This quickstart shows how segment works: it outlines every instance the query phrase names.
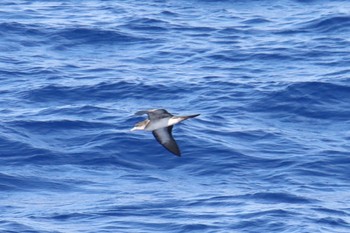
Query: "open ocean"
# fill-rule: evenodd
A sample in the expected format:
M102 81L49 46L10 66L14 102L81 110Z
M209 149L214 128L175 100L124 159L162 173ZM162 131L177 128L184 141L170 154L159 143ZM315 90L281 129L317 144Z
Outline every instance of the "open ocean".
M252 1L156 0L145 1L71 0L2 0L0 4L0 233L108 233L187 232L210 233L222 232L267 233L271 232L298 233L350 233L350 1L310 0ZM134 116L135 111L163 108L176 115L202 114L174 127L173 134L182 151L182 157L173 156L158 143L150 132L130 132L131 128L146 116Z

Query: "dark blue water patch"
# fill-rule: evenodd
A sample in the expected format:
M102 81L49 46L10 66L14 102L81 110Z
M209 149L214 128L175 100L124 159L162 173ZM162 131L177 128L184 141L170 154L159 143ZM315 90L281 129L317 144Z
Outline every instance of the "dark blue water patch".
M267 19L260 17L256 17L254 18L242 21L243 24L249 24L254 25L267 23L271 23L271 21Z
M74 141L74 137L78 135L77 132L89 132L97 129L101 130L110 128L108 124L92 122L64 120L58 121L16 121L8 122L7 126L11 128L16 133L12 133L12 138L19 140L16 142L21 142L25 144L30 143L28 144L35 145L45 148L45 144L40 139L45 140L51 138L52 142L50 143L54 143L59 137L64 138L70 137L70 142L67 142L67 146ZM80 138L81 141L84 138ZM36 141L37 138L40 141ZM47 135L45 139L45 135ZM32 143L28 142L32 141Z
M65 140L59 141L58 142L53 139L57 138L67 138L67 135L63 129L63 134L59 134L62 129L56 128L51 129L49 128L42 129L34 128L38 125L27 125L25 124L21 126L12 126L11 130L3 131L0 140L1 144L0 144L2 163L5 164L19 165L27 163L28 164L66 164L75 163L82 160L82 158L68 154L62 152L65 151L69 151L73 153L76 150L75 146L80 146L82 142L77 143L77 141L70 138ZM70 137L74 138L73 133ZM87 141L91 138L87 139Z
M149 85L143 82L132 82L120 81L118 82L103 82L94 85L74 86L51 85L43 86L39 88L26 91L23 94L23 98L37 102L65 102L70 103L80 101L90 101L94 102L99 101L113 100L117 102L123 99L142 99L146 98L157 99L168 99L170 95L174 98L181 99L181 95L178 91L180 87L161 84L157 85Z
M76 27L78 28L70 28L62 29L56 32L53 36L58 36L70 41L74 41L75 44L79 43L96 44L106 43L117 44L119 43L124 44L138 43L150 41L152 40L152 38L142 37L121 32L117 30L92 28Z
M115 153L111 153L111 152L104 154L100 151L93 153L94 152L87 153L89 152L81 153L71 153L71 157L79 158L74 161L70 160L74 164L82 165L88 167L95 167L99 168L104 167L111 169L119 170L140 171L152 169L152 165L147 163L131 153L126 155L122 155ZM119 143L115 142L114 144L116 149L118 147Z
M11 142L1 148L2 150L1 154L2 160L3 165L9 165L13 166L17 165L21 165L25 163L30 164L63 164L67 163L67 157L61 154L52 151L47 149L37 148L27 144L19 142Z
M127 33L120 30L120 28L116 29L109 29L79 26L63 28L61 27L51 27L41 24L26 24L14 22L0 23L0 28L4 36L3 39L11 42L18 41L17 48L19 44L25 48L38 46L39 48L47 45L51 46L51 49L60 51L72 49L76 46L87 45L122 45L124 46L137 44L143 42L150 43L156 39L146 35L137 35L134 33Z
M14 22L9 22L5 23L0 23L0 30L3 30L3 35L1 39L7 44L8 44L7 49L14 52L26 50L32 47L42 47L52 42L47 38L50 38L51 33L53 33L54 29L48 28L42 24L26 24ZM13 43L13 49L9 45Z
M0 138L2 164L15 165L31 164L40 165L57 165L76 164L86 166L111 167L112 166L118 169L129 169L138 170L149 169L152 165L152 161L157 160L160 162L160 158L163 156L160 152L155 158L150 156L147 158L140 157L135 151L141 151L144 147L130 147L130 139L124 136L119 136L112 133L108 136L104 133L103 136L96 136L92 135L84 137L78 136L74 136L79 128L76 128L73 123L74 129L69 130L57 127L46 129L42 129L41 125L31 125L31 129L25 125L21 127L27 131L29 138L22 139L21 137L16 137L15 140L9 140L4 138ZM122 154L119 152L121 149L130 151L128 153ZM56 142L50 138L61 138L62 141ZM33 142L27 143L31 137ZM152 139L152 145L158 146L155 142L154 145ZM150 147L146 142L145 147ZM136 144L139 140L135 140L134 144ZM63 127L68 126L64 123Z
M10 126L17 129L20 128L23 130L26 130L38 133L47 134L48 134L53 131L57 130L61 131L70 130L75 130L94 129L98 128L99 129L108 128L111 126L109 125L104 123L98 122L91 122L75 120L49 120L45 121L14 121L7 123Z
M109 129L116 127L102 123L84 122L63 120L61 121L14 121L6 124L12 129L11 136L12 140L5 138L1 138L3 145L1 148L3 163L10 164L22 164L20 163L57 165L64 164L76 164L90 166L114 166L120 169L126 169L143 170L162 165L162 157L170 156L164 159L173 159L172 155L165 150L149 135L148 140L142 139L143 135L131 135L127 133L114 132ZM140 156L146 149L153 155L147 156ZM126 125L121 128L128 128L132 126ZM175 164L167 164L171 167L177 165ZM120 153L121 149L128 153ZM139 140L145 140L141 144ZM129 145L140 145L132 147Z
M46 191L52 191L56 192L58 191L67 192L76 189L71 186L65 181L58 181L53 179L41 178L35 177L37 178L33 179L33 176L13 176L0 173L0 186L4 186L13 191L32 191L40 189L44 189ZM17 169L21 169L21 167L17 167ZM1 191L6 191L6 189L4 190L0 190Z
M50 67L43 67L39 66L27 67L25 63L23 64L20 60L16 65L15 67L7 67L0 71L0 74L7 74L12 76L10 77L18 77L18 79L13 79L13 83L19 82L23 82L24 81L26 77L31 77L36 76L36 77L40 76L44 76L46 78L51 77L58 74L60 72L54 68ZM43 57L37 57L41 59Z
M106 108L89 105L82 105L77 106L71 106L61 107L57 108L57 107L46 108L37 113L37 115L42 116L56 115L60 115L77 116L75 115L84 116L88 116L89 118L93 117L91 116L100 117L105 114L107 114L112 111L111 110ZM99 124L100 122L96 125L103 128L103 126ZM109 117L104 116L103 120L108 118ZM91 126L94 127L96 126Z
M240 214L239 217L243 219L252 219L261 217L265 216L274 217L282 217L280 216L293 218L299 215L300 217L300 214L295 211L291 210L277 209L278 208L270 210L262 211L257 211L249 213Z
M350 69L344 68L343 70L332 72L325 74L324 73L324 77L329 77L331 76L340 77L344 78L342 77L349 77L350 75L349 76L350 72Z
M291 53L285 49L281 48L277 49L269 49L269 51L264 51L264 49L259 49L262 51L251 55L250 59L255 59L265 61L267 60L271 62L271 61L274 62L278 61L279 62L284 60L285 61L294 61L298 59L299 58L294 55L296 54Z
M204 231L213 231L218 230L221 228L218 226L214 226L211 224L186 224L186 225L181 227L181 232L188 232L199 231L197 232Z
M172 26L167 22L162 20L149 18L140 18L138 19L130 20L128 23L124 25L124 27L132 30L143 31L147 31L147 33L164 33Z
M252 178L257 176L262 180L278 180L277 174L271 173L271 170L279 169L281 171L287 170L293 167L296 162L291 159L279 158L264 158L260 156L264 152L255 153L241 153L237 150L230 148L225 147L225 145L212 142L207 144L203 143L201 146L187 152L184 159L186 162L182 168L186 172L198 177L227 176ZM231 141L240 146L240 141L236 140ZM190 148L191 145L187 145L186 148ZM213 157L216 162L212 162ZM187 164L193 164L190 166Z
M238 38L236 39L240 38L240 36L246 32L243 29L235 27L226 27L222 29L218 29L216 33L223 38L224 38L228 36L237 36L235 37L228 37L231 38Z
M332 15L334 16L329 16L325 17L325 16L310 21L305 23L305 25L300 29L307 31L307 32L328 33L345 33L349 31L350 29L350 17L346 15Z
M237 208L238 206L242 206L244 204L236 197L238 196L218 196L207 198L201 198L191 201L190 201L185 205L189 207L189 208L202 207L206 206L210 207L219 208L225 206L234 206Z
M243 232L282 232L287 230L288 228L287 232L300 232L307 233L310 231L302 231L299 226L294 226L285 221L282 220L283 216L279 216L279 218L276 218L270 219L266 221L263 220L258 218L249 220L243 219L237 223L236 224L232 224L231 228L234 230L241 231L243 228Z
M260 192L262 193L248 194L241 197L243 198L247 198L254 201L261 203L279 203L298 204L307 204L311 203L318 202L316 199L312 199L292 194L286 193L280 193Z
M163 208L171 210L171 206L168 206L168 203L167 203L166 203L144 202L146 203L135 205L122 205L114 206L111 208L105 211L101 211L98 215L109 216L144 216L150 214L163 215L171 217ZM180 205L175 205L172 207L178 206ZM173 211L176 212L178 211Z
M199 33L213 33L217 31L217 29L212 27L206 26L195 26L179 25L175 25L174 27L173 25L171 29L175 31L182 32L180 33L187 32L184 34L188 34L188 32ZM209 34L204 34L207 35L211 35ZM191 33L190 35L192 35Z
M12 37L16 35L21 36L43 36L47 34L47 33L46 29L44 25L36 24L35 25L31 24L24 24L16 22L6 22L4 23L0 23L0 29L6 37L6 35L9 36L13 35L12 36Z
M291 34L307 34L311 33L318 34L327 33L331 35L336 35L343 34L348 32L350 28L350 17L346 15L330 15L328 16L324 16L313 19L305 22L295 23L290 26L286 28L275 30L275 34L282 34L286 35Z
M152 231L152 229L157 229L161 231L182 232L194 231L207 229L220 230L218 222L212 223L208 220L216 217L214 213L208 214L199 212L193 213L189 213L181 209L182 201L176 201L171 199L164 202L150 201L140 204L139 202L132 205L117 205L104 211L99 212L98 215L105 218L116 217L120 217L119 226L126 225L123 219L127 219L135 227L145 229ZM151 215L161 216L167 222L159 223L156 221L145 222L138 219L140 218ZM191 219L197 218L196 222L188 221L189 217ZM176 223L172 220L176 218Z
M209 60L217 61L222 63L224 62L228 63L237 62L248 61L251 55L249 54L238 54L235 52L231 51L232 53L233 54L229 54L226 52L217 52L214 54L207 55L206 58L211 59Z
M90 219L92 220L96 218L96 216L95 214L81 213L69 213L65 214L57 214L45 217L44 219L46 219L53 220L61 222L73 221L77 221L83 219L86 221L87 221ZM41 219L43 218L39 218L33 217L35 219Z
M0 183L0 190L5 191L5 192L8 191L13 191L17 189L12 185L9 185L3 184Z
M0 228L1 232L6 233L16 233L20 232L27 233L61 233L58 231L51 231L35 230L35 227L24 224L22 224L19 222L13 221L9 221L4 220L0 221ZM12 230L7 230L10 229Z
M232 62L237 63L235 62L256 61L260 61L265 62L267 61L272 62L276 62L281 63L279 62L283 60L288 61L295 61L299 59L300 55L300 51L292 51L288 49L282 48L268 48L270 49L263 48L259 48L256 52L252 53L248 53L233 49L228 50L216 51L213 53L208 53L205 58L216 62L232 64ZM229 41L220 41L220 43L228 43L232 44L234 42L230 39Z
M2 145L1 148L1 156L4 163L6 162L13 163L17 163L21 164L24 160L29 159L29 160L39 155L46 155L46 160L49 160L51 156L54 157L54 154L47 150L33 147L30 143L26 142L22 142L17 139L16 140L7 138L5 136L1 136L3 137L0 137L0 141Z
M177 12L166 10L165 10L160 13L162 16L171 17L177 17L180 15L176 13Z
M321 218L316 220L317 223L321 225L327 225L331 227L342 227L345 231L345 229L349 230L350 229L349 224L350 226L350 222L343 220L345 219L340 218L328 217L324 217L326 218Z
M314 159L310 162L306 162L299 164L294 168L296 172L303 176L311 176L316 177L321 176L325 178L337 180L346 180L350 178L350 175L348 171L348 167L350 164L349 153L344 152L332 151L321 151L317 157L319 159Z
M238 83L232 82L228 80L226 81L222 80L222 77L205 76L201 78L196 86L197 91L201 93L201 97L205 99L206 101L210 100L214 100L217 98L224 98L228 101L234 103L235 99L239 98L241 100L254 98L248 94L253 90L255 90L255 86L250 84L244 83ZM207 84L210 88L206 88ZM223 110L222 113L226 113ZM235 103L236 105L240 103Z
M314 222L318 225L324 226L331 229L338 229L330 232L339 232L339 230L341 229L345 231L340 231L341 232L346 232L350 229L349 224L348 217L350 216L346 212L329 209L320 207L321 208L314 208L312 209L317 210L317 212L321 214L319 218L315 217L308 217L309 220Z
M348 119L350 115L349 106L350 108L350 87L348 86L323 82L301 82L292 84L281 90L266 93L264 97L252 106L252 110L264 112L282 112L299 115L307 117L323 119L337 119L341 120Z
M322 212L328 215L342 217L350 217L350 216L346 211L338 210L322 207L316 207L312 209L318 212Z

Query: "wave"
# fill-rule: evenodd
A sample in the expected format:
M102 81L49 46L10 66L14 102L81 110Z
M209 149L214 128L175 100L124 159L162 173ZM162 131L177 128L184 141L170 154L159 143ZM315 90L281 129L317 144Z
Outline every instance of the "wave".
M118 101L121 99L142 99L147 98L168 99L170 95L174 98L180 98L181 93L177 93L178 87L164 84L154 85L150 85L143 82L134 82L121 81L117 82L103 82L92 85L76 86L48 85L22 92L23 98L37 102L49 102L53 101L56 102L68 101L66 102L88 100L94 101L103 100L103 101L110 100Z
M30 224L23 224L17 221L1 220L0 223L0 227L4 229L8 229L9 230L4 230L4 232L9 233L28 232L36 233L37 232L44 233L48 233L51 231L46 231L38 230L34 227L29 225L32 225Z
M280 34L287 34L308 33L314 33L319 36L323 33L333 34L336 33L345 33L349 32L350 28L350 17L347 15L327 15L329 16L324 16L313 19L308 21L291 23L290 26L275 31L275 33Z
M72 190L71 186L67 185L63 182L45 178L38 179L38 177L34 179L33 178L32 176L13 176L0 173L0 187L2 186L13 191L31 191L35 190L40 189L43 187L49 191L60 191L64 190L68 191ZM7 191L5 190L0 190L3 191Z
M37 24L27 24L15 22L6 22L4 23L0 23L0 30L1 32L5 32L7 33L3 35L7 35L11 34L14 35L14 34L22 36L43 36L47 35L47 32L45 27L43 26L45 25Z
M144 37L132 35L128 34L124 32L120 32L116 30L112 30L93 28L75 27L77 28L67 28L58 30L50 36L54 37L63 38L72 42L72 41L76 44L77 42L82 43L92 44L109 43L117 44L118 43L123 43L127 44L132 43L140 43L150 41L152 41L152 39L148 37Z
M303 23L304 25L301 29L301 30L305 30L309 32L326 33L344 33L349 32L350 28L350 16L344 15L335 15L331 16L324 17L326 16L316 19Z
M76 27L54 27L42 24L27 24L15 22L7 22L3 23L0 23L0 32L5 32L7 33L2 33L5 39L9 39L12 34L12 38L16 38L23 47L49 46L54 50L60 50L69 49L74 46L89 45L131 45L147 42L149 43L155 40L151 36L139 35L135 33L129 33L120 31L120 29L114 29L87 27L77 25Z
M120 169L131 169L135 170L153 169L154 166L159 166L162 162L161 157L164 157L164 149L158 145L152 135L133 135L129 133L129 129L133 123L124 124L125 122L114 121L110 123L107 120L92 122L62 119L64 120L18 120L5 122L6 127L1 127L2 134L0 138L0 142L3 146L1 151L3 164L21 165L26 164L40 164L53 165L76 164L87 166L114 166ZM140 157L139 154L145 148L156 148L156 151L152 150L153 156L145 157ZM55 111L61 118L66 116L66 108L62 108L60 112ZM162 167L173 166L175 164L163 164ZM138 145L140 140L144 142L138 147L129 145Z
M284 112L313 118L328 119L349 119L350 115L349 105L350 101L350 86L324 82L300 82L289 85L281 90L269 92L265 95L260 100L253 104L251 108L255 111L264 112Z
M317 200L312 200L312 199L299 196L291 194L285 192L281 193L277 193L261 192L263 193L259 193L244 195L244 198L252 199L256 201L256 202L265 203L281 203L300 204L306 204L318 202Z
M133 19L129 21L127 22L129 23L124 24L123 27L134 30L139 31L147 31L147 33L153 33L155 32L160 33L164 33L172 26L167 22L162 20L150 18L139 18L137 19Z

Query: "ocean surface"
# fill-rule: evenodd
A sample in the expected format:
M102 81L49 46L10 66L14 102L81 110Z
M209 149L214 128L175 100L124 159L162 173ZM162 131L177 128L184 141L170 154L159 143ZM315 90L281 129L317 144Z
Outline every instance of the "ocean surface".
M2 0L0 4L0 233L107 233L186 232L211 233L222 232L349 233L350 227L350 1L305 0L255 1L153 0L147 1L125 0L120 1L96 0L78 1ZM174 127L173 134L183 152L181 157L175 156L159 145L150 132L130 132L130 128L147 116L134 116L136 111L163 108L176 115L201 114Z

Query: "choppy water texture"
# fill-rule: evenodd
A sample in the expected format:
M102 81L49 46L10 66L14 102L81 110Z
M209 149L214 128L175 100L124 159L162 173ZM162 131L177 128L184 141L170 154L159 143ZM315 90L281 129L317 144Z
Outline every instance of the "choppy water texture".
M346 1L155 1L104 1L100 0L84 1L15 1L5 0L0 2L0 232L69 232L263 232L350 232L350 39L350 3ZM175 114L202 114L175 127L173 132L184 155L180 158L172 155L156 142L151 133L128 131L142 117L133 116L134 112L151 108L164 108Z

